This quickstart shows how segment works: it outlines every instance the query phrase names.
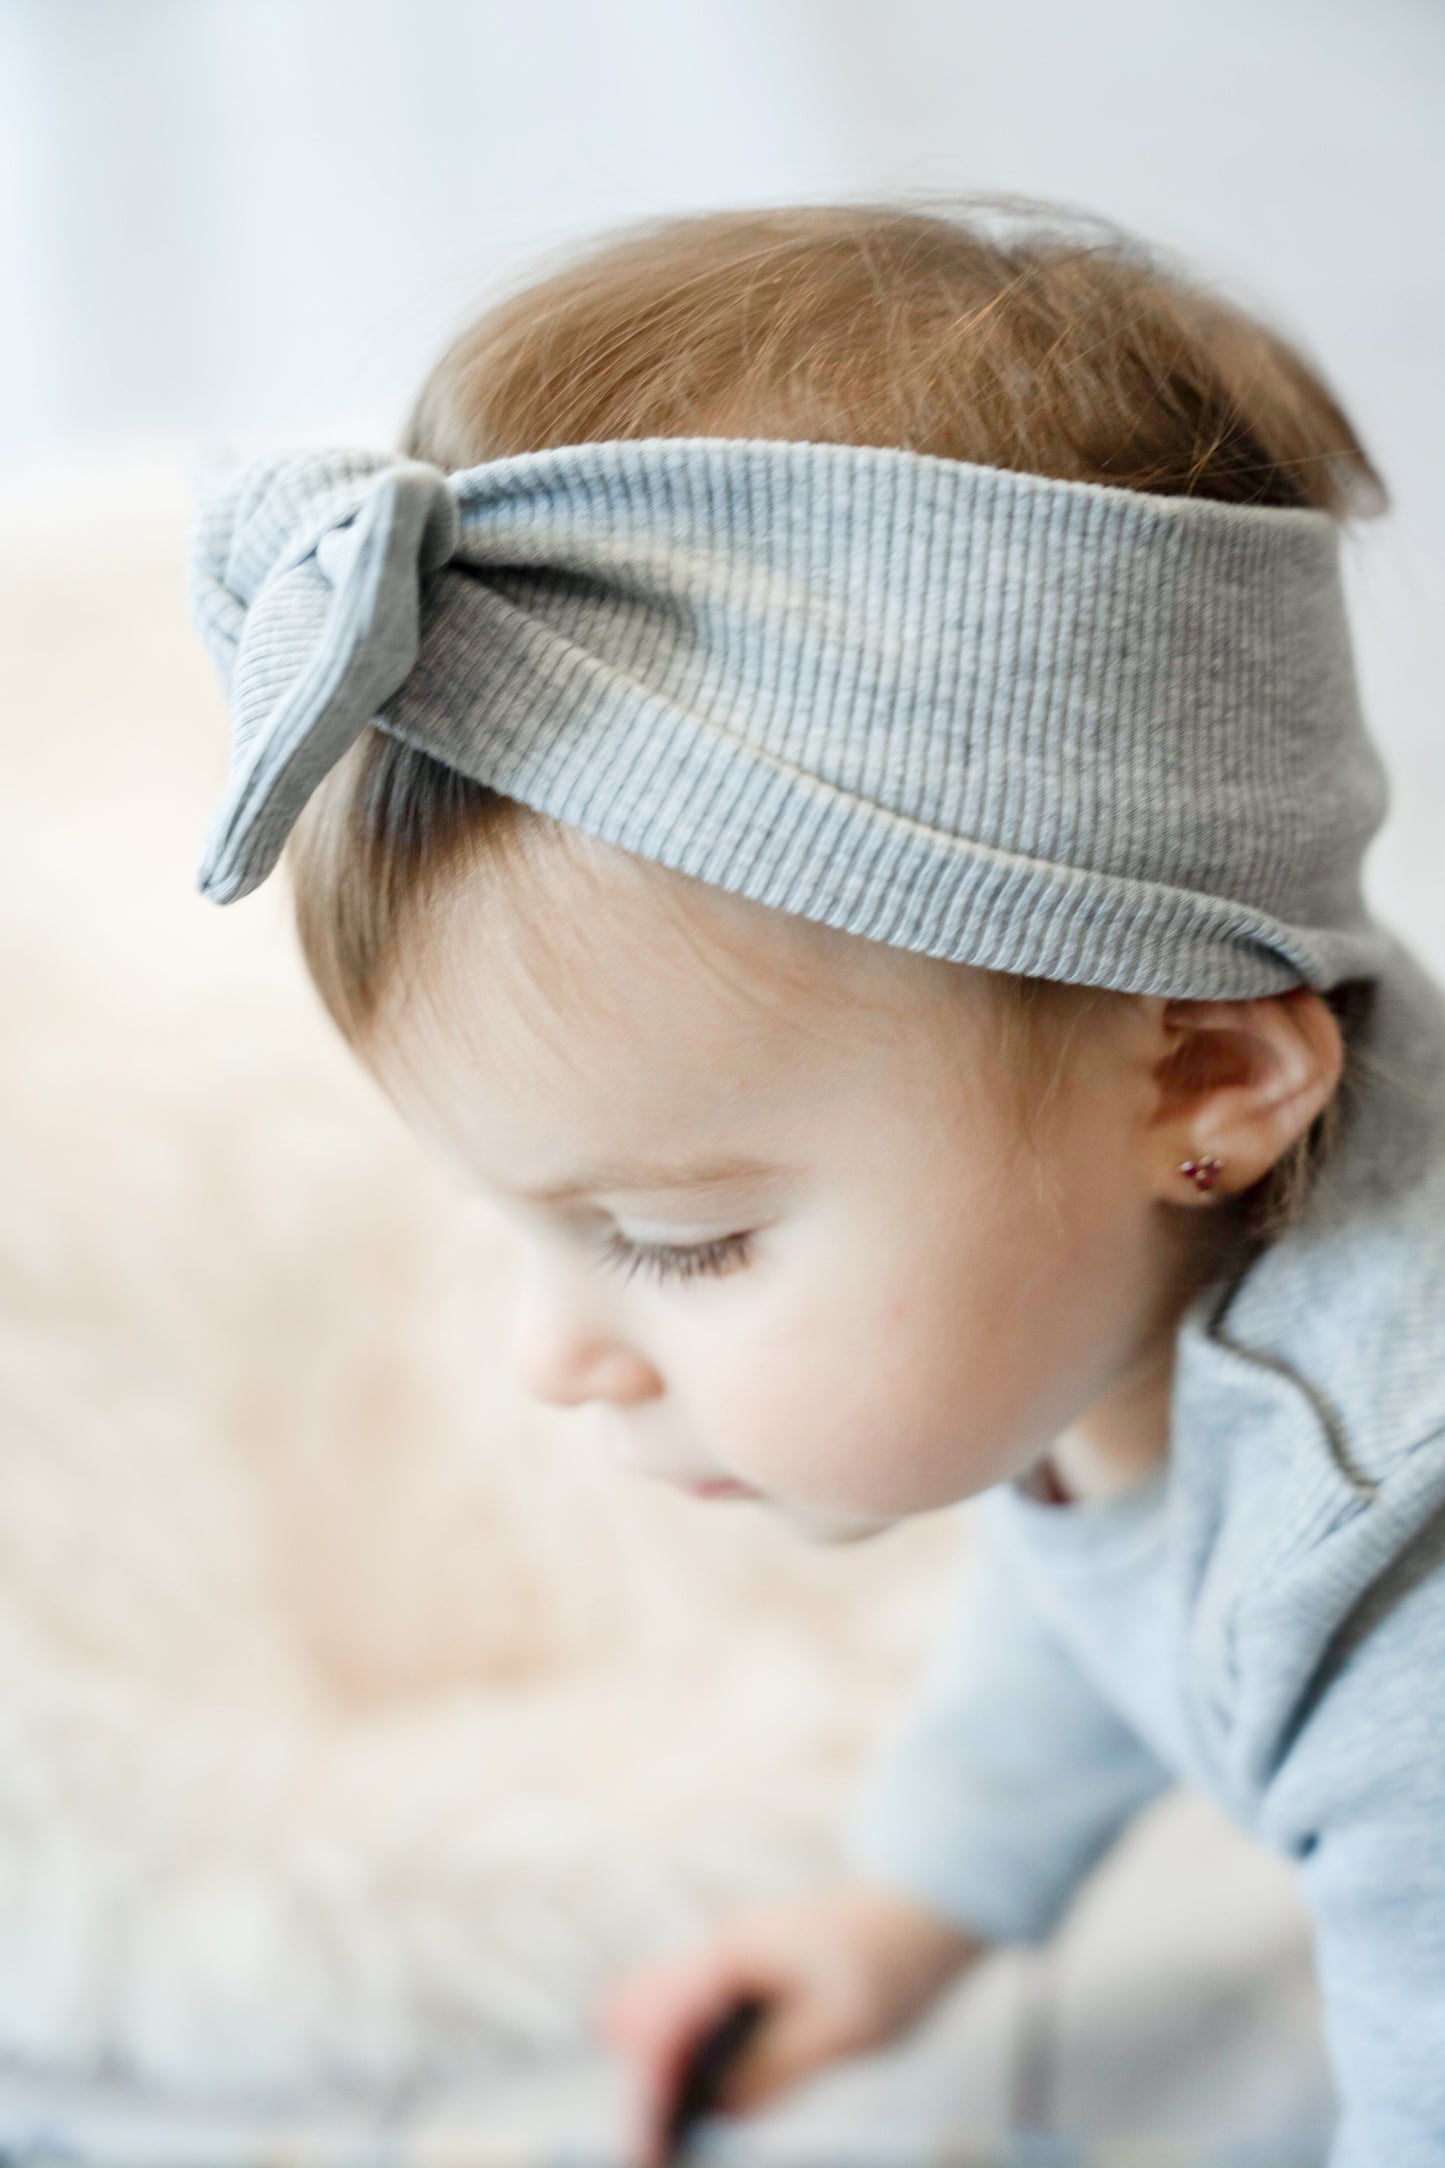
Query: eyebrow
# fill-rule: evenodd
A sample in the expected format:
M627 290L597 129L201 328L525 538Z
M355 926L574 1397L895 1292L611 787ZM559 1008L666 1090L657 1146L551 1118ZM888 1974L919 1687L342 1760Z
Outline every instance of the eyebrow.
M536 1202L557 1203L595 1192L703 1191L782 1172L775 1164L753 1158L741 1157L712 1164L685 1163L672 1165L621 1161L593 1165L565 1182L518 1190L516 1194Z

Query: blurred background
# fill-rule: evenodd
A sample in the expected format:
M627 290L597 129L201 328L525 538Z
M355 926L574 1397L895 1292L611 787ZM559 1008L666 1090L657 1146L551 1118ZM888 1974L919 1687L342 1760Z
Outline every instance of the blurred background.
M226 759L223 708L180 601L188 473L197 456L324 442L387 445L436 351L483 305L627 220L718 205L1016 191L1117 218L1271 320L1324 368L1385 475L1395 506L1346 544L1365 705L1394 777L1394 804L1366 872L1374 904L1444 972L1444 574L1445 14L1434 0L1095 0L729 0L620 0L529 9L475 0L0 0L0 567L3 571L0 991L15 1029L0 1088L0 1705L0 2147L56 2135L93 2157L231 2145L235 2128L306 2128L538 2160L614 2137L621 2078L587 2042L581 2011L597 1979L741 1894L823 1873L842 1788L919 1654L965 1537L942 1516L852 1554L809 1554L585 1475L565 1426L520 1406L504 1379L504 1244L469 1221L348 1068L301 981L276 895L216 914L192 894L192 862ZM1305 1927L1287 1880L1196 1802L1172 1799L1125 1840L1045 1958L1005 1957L899 2051L827 2079L737 2144L819 2145L877 2163L947 2133L998 2147L1137 2139L1191 2158L1322 2159L1330 2115ZM713 1680L712 1726L698 1722L698 1671Z

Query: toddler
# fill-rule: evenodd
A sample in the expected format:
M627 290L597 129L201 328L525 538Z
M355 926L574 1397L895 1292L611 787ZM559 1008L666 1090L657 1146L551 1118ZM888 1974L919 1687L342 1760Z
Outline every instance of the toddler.
M1283 339L1111 228L1029 206L744 209L654 222L609 237L491 309L439 360L393 453L336 447L271 458L207 479L191 535L190 604L233 706L233 761L199 873L217 903L244 896L287 854L302 949L332 1018L409 1123L519 1234L515 1359L534 1393L587 1414L628 1468L842 1542L975 1496L979 1539L932 1659L852 1798L844 1875L798 1900L756 1904L614 1985L597 2020L637 2067L637 2150L654 2163L687 2053L738 1996L761 1993L768 2009L722 2100L744 2111L830 2060L892 2038L991 1945L1046 1936L1094 1862L1146 1800L1183 1778L1296 1863L1311 1912L1341 2114L1332 2168L1439 2168L1445 2140L1445 993L1362 899L1361 859L1387 805L1382 765L1359 717L1339 575L1340 525L1384 496L1353 428L1314 369Z

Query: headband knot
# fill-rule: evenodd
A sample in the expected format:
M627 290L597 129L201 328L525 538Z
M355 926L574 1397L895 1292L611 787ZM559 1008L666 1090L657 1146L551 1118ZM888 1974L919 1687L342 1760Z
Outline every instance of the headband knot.
M204 841L202 890L222 902L244 893L269 874L299 813L322 778L405 679L418 657L421 580L449 559L461 534L456 504L443 472L431 464L365 452L341 450L275 459L213 475L203 488L191 534L189 604L232 703L231 759L226 791Z
M453 471L381 452L337 449L270 460L202 485L191 541L190 606L231 699L231 772L205 842L198 883L218 903L244 895L269 874L309 794L369 722L471 778L633 853L758 901L891 944L1000 970L1180 996L1238 998L1378 973L1388 942L1361 895L1361 856L1389 801L1385 770L1360 718L1333 522L1325 513L1159 495L973 465L912 451L826 442L685 437L571 443Z

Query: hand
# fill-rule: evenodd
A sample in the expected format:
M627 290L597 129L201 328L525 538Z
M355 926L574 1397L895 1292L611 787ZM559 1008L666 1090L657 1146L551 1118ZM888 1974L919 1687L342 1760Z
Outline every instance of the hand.
M726 2113L748 2112L828 2062L878 2046L906 2028L953 1978L985 1952L987 1944L898 1891L852 1876L801 1898L756 1903L734 1912L703 1941L653 1960L613 1984L593 2013L600 2035L635 2061L640 2081L629 2148L644 2168L660 2168L670 2113L694 2047L741 1995L760 1995L770 2007L721 2084L716 2105Z

